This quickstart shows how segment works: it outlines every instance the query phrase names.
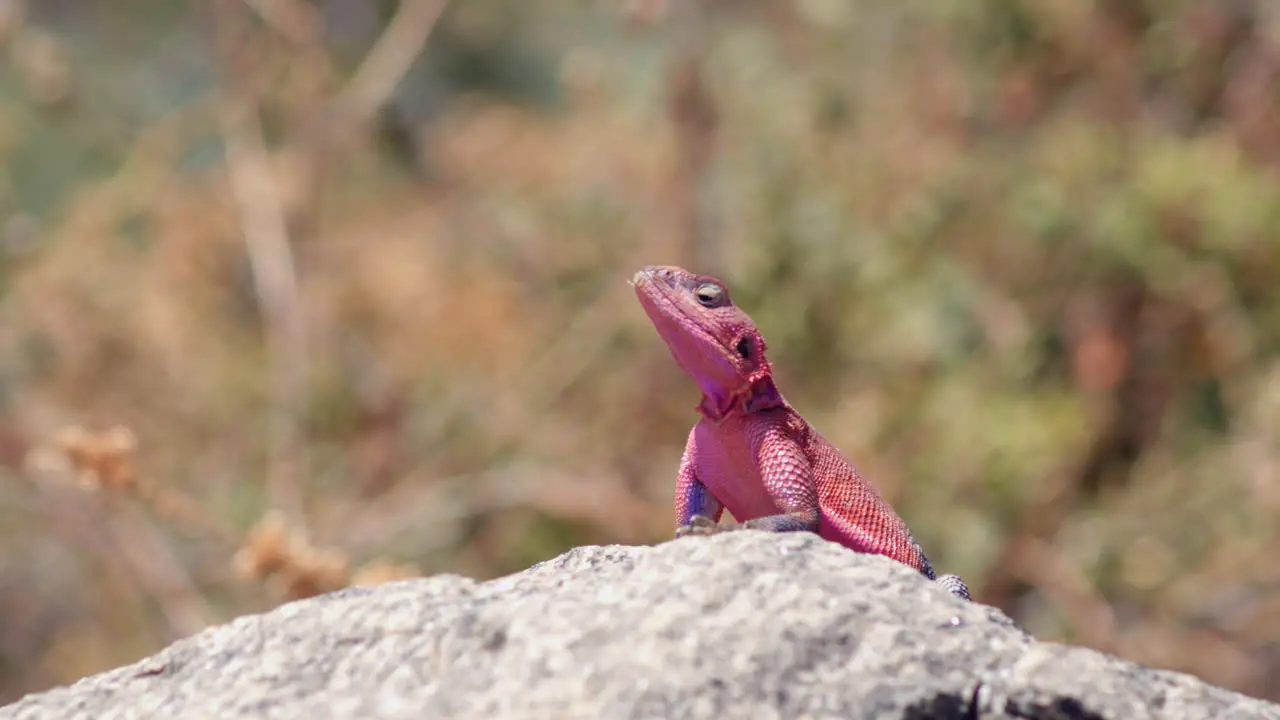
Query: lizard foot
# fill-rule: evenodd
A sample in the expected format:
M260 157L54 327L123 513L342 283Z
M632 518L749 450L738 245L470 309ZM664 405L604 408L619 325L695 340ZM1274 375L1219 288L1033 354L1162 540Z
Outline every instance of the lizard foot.
M949 574L938 577L936 582L957 597L967 600L971 600L970 592L967 586L964 582L958 575Z
M720 526L715 521L704 515L693 515L687 524L678 527L675 533L675 537L678 538L693 535L708 535L722 532L728 528L728 526Z

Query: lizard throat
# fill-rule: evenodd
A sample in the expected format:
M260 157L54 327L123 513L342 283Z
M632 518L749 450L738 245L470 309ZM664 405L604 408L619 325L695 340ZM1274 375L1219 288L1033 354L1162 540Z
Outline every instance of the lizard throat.
M755 379L742 389L722 396L713 396L704 393L702 400L696 409L708 420L717 424L734 415L744 415L784 406L785 402L770 375L765 374Z

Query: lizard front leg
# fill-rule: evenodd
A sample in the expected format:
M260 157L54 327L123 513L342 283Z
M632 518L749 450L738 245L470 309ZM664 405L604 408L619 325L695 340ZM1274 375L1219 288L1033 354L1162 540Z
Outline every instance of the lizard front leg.
M780 513L749 519L739 524L744 528L765 530L773 532L818 531L820 512L816 480L811 462L799 444L779 427L765 422L762 417L756 426L758 430L752 433L752 449L759 472L760 481Z
M690 432L678 473L675 495L675 506L677 526L675 537L681 537L691 534L706 534L714 531L723 511L723 505L696 476L697 445L695 437L696 427Z

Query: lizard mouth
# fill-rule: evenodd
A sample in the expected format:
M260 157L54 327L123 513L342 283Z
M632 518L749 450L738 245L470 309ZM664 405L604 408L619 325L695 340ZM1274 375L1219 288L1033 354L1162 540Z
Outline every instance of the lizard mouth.
M686 327L686 332L691 332L697 335L707 335L696 320L695 316L681 296L678 280L658 267L647 266L635 274L629 282L635 289L637 296L648 313L656 320L660 317L665 322L675 321Z

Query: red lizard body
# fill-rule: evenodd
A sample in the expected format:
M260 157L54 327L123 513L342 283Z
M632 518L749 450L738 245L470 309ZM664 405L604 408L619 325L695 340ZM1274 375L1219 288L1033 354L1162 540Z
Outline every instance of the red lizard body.
M938 577L902 519L843 455L801 417L776 389L763 337L749 316L731 302L727 287L719 280L671 266L649 266L637 273L632 280L638 299L678 364L696 381L702 390L701 419L691 430L678 473L675 504L678 536L747 528L775 531L810 531L859 552L881 554L916 569L956 595L968 599L968 589L957 575ZM717 525L724 508L728 508L739 523Z

